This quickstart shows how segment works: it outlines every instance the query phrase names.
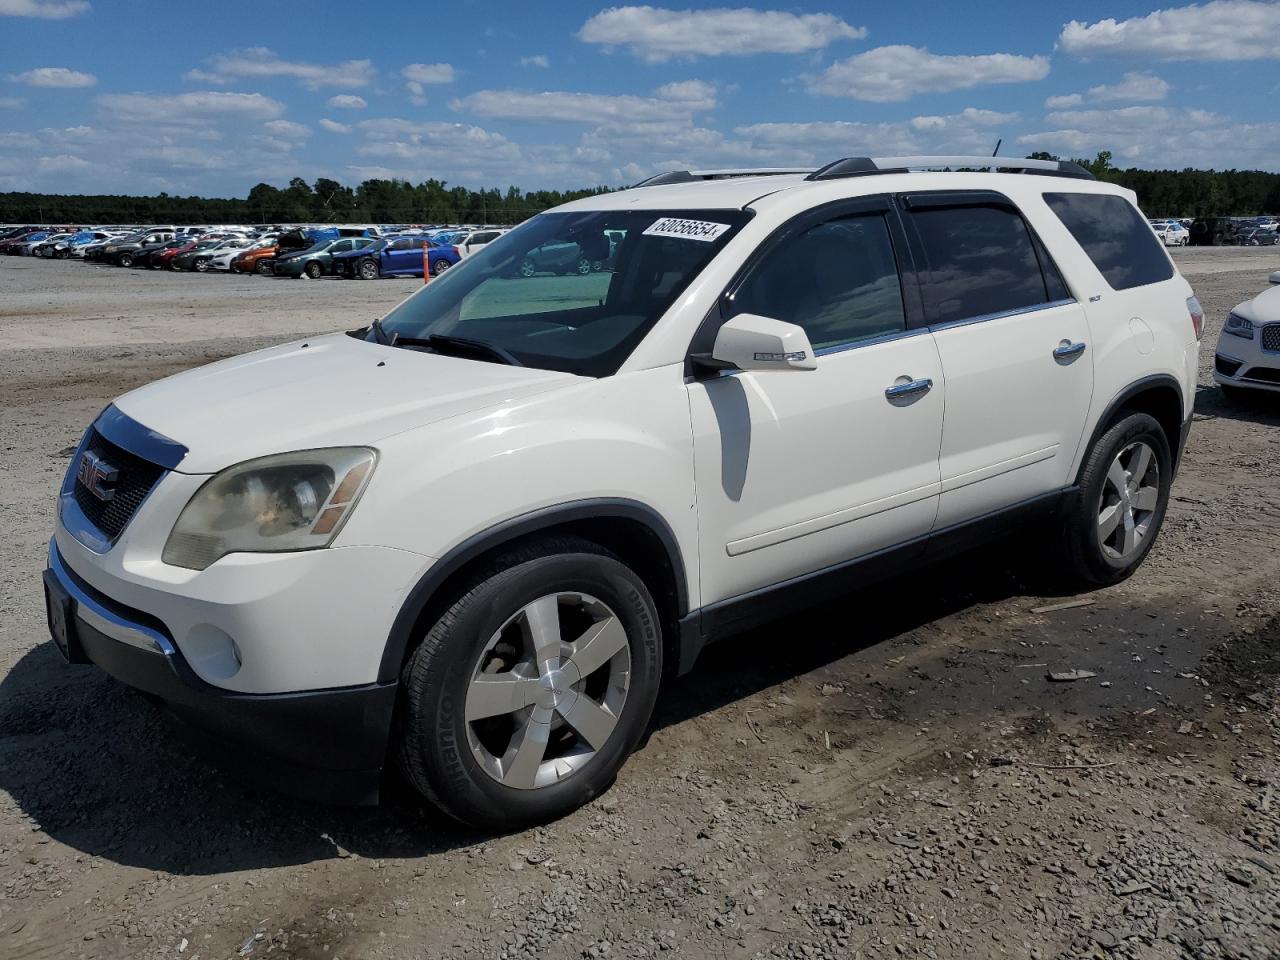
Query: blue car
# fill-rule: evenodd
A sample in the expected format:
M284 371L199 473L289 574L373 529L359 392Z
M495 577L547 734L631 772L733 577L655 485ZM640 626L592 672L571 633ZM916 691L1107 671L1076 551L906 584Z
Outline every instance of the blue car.
M346 278L367 279L401 276L423 277L423 243L427 243L429 267L432 276L438 276L460 261L461 255L455 247L418 236L402 236L383 239L361 249L333 255L332 268L335 275Z

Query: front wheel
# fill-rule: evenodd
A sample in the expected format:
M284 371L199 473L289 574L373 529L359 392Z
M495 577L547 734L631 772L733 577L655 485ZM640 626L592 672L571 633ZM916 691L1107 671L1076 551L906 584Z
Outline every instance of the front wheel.
M567 539L541 542L500 559L468 585L429 631L406 663L402 677L404 697L394 746L406 778L422 795L456 819L478 827L511 829L561 817L605 791L641 738L651 716L661 676L662 644L657 608L643 581L618 559L593 543Z
M379 275L379 267L377 263L369 259L365 259L360 262L356 275L360 278L367 280L377 279Z
M1077 578L1095 585L1115 584L1133 574L1151 550L1164 518L1172 481L1172 457L1169 442L1160 424L1148 414L1133 412L1123 417L1094 442L1087 456L1076 498L1065 517L1068 570Z
M323 267L319 262L313 261L306 264L304 271L307 278L315 280L321 278L323 274Z
M203 273L208 271L210 263L207 258L197 258L194 262L193 267L195 271Z
M254 271L260 276L271 276L273 273L273 267L272 262L268 259L261 259L255 264Z

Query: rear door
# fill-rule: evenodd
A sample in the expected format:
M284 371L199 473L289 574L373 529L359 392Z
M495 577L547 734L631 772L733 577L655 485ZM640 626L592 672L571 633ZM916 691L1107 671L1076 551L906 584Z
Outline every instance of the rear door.
M900 225L888 198L865 198L811 211L788 224L763 245L723 298L715 319L700 331L694 352L709 351L720 322L746 312L797 324L805 328L817 357L817 369L740 372L696 379L688 385L693 423L703 602L712 604L923 537L934 525L939 489L938 454L943 424L943 373L932 335L923 327L919 299Z
M945 425L940 454L941 494L936 528L942 529L1062 488L1070 483L1069 471L1087 416L1093 388L1093 363L1084 308L1072 298L1049 254L1015 206L1001 194L986 191L916 193L901 198L917 265L921 271L926 314L940 356L945 382Z

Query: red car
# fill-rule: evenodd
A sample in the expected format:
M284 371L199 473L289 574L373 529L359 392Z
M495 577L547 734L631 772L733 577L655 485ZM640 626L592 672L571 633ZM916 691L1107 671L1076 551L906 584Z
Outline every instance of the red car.
M170 247L156 253L151 256L149 263L152 268L177 270L177 266L173 266L173 260L177 255L188 252L194 248L199 243L198 238L179 246Z

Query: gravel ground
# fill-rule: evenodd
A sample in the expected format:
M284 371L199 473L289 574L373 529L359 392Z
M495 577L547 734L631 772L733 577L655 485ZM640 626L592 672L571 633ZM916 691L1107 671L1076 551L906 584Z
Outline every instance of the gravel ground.
M1090 606L1034 613L1065 598L1034 578L1016 546L990 550L725 643L663 696L653 734L605 797L552 826L506 836L475 835L422 810L402 789L377 811L308 806L222 777L182 742L161 710L92 669L65 667L46 639L39 582L56 486L82 428L113 395L161 375L291 336L361 325L414 289L410 282L312 282L155 273L11 258L0 259L0 501L6 513L0 584L0 958L483 958L682 957L803 958L990 957L1259 958L1280 956L1280 597L1280 401L1228 407L1209 378L1212 348L1228 308L1261 289L1280 255L1265 250L1191 249L1174 254L1209 312L1196 422L1159 545L1130 582L1089 595ZM1075 683L1049 683L1045 672L1078 667L1098 675Z

